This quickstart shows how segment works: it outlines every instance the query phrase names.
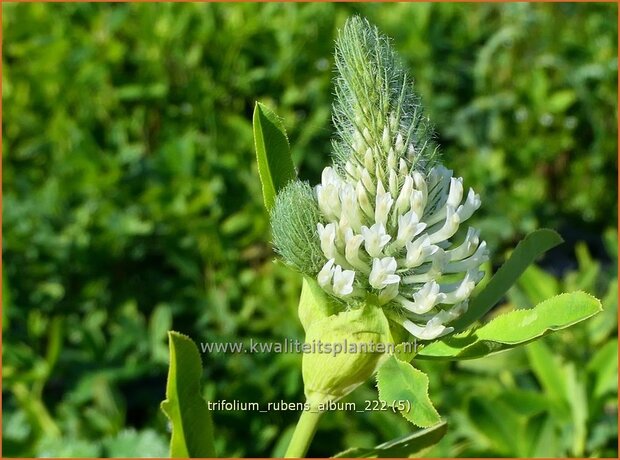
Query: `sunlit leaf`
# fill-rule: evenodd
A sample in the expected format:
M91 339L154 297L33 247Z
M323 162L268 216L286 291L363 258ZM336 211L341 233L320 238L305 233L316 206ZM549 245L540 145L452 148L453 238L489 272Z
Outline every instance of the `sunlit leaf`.
M416 357L420 359L467 359L476 358L526 343L553 332L570 326L591 317L601 311L601 304L599 300L592 296L583 292L573 292L559 295L545 301L530 309L515 310L501 315L478 329L453 335L443 340L431 343L420 350Z
M410 402L408 410L401 411L402 415L414 425L426 428L438 423L441 420L428 395L429 381L428 376L408 363L402 361L391 355L381 366L377 374L377 383L380 401L385 401L388 405L397 407L401 402Z
M482 291L470 301L468 311L452 324L457 332L465 329L485 314L496 304L527 268L531 264L544 252L558 245L563 241L557 232L547 229L539 229L527 235L517 246L509 258L497 272Z
M189 337L173 331L169 332L170 364L166 392L166 400L162 402L161 407L171 423L172 429L170 452L171 458L214 457L213 428L210 412L206 403L201 394L200 380L202 372L201 360L197 347Z
M265 207L270 210L274 203L277 192L289 182L295 178L296 174L289 150L289 145L284 126L275 113L261 103L256 103L253 116L253 128L259 175L261 180Z

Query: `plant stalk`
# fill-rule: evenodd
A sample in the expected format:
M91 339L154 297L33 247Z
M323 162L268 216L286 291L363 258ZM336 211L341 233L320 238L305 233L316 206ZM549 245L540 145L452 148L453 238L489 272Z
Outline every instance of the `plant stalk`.
M285 458L303 458L306 454L314 436L316 431L321 412L309 410L302 412L290 442L287 450L285 454Z

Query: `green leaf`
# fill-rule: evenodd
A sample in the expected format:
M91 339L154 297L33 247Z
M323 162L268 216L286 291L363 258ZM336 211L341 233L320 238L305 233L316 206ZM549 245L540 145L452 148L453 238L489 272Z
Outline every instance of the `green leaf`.
M529 305L534 305L561 293L558 279L535 265L532 265L527 268L518 281L518 286L527 296Z
M437 443L445 434L447 430L447 426L445 421L431 427L411 433L381 444L373 448L360 448L356 447L348 449L334 456L334 458L406 458L416 453Z
M158 304L152 312L149 322L149 339L151 356L158 362L165 363L168 357L166 342L167 333L172 324L172 315L170 306L165 304Z
M545 395L550 401L561 402L565 402L567 394L567 389L564 374L562 370L561 364L553 353L544 341L529 344L525 349L532 370L543 388Z
M162 402L161 408L171 422L172 428L172 435L170 447L170 454L171 458L215 457L215 452L213 438L213 427L209 409L201 394L200 380L202 373L201 359L197 347L190 338L174 331L169 331L170 363L166 392L166 400Z
M577 98L576 93L572 90L564 90L558 91L551 95L547 102L547 107L551 113L560 113L565 111L574 103Z
M421 371L416 369L410 364L399 360L393 356L389 356L379 369L377 376L377 381L380 401L384 401L390 406L396 406L406 401L410 403L408 410L401 411L402 415L414 425L425 428L437 424L441 419L428 396L429 378Z
M489 311L503 296L527 268L531 264L543 253L563 242L559 234L553 230L545 229L539 229L527 235L517 246L509 258L495 274L483 290L471 300L467 312L452 324L456 331L462 331Z
M618 362L618 339L612 339L600 348L591 359L587 367L588 372L594 376L594 383L593 394L595 398L602 398L606 393L610 393L617 390Z
M486 396L484 397L475 397L470 400L468 406L469 417L475 428L488 443L493 446L493 449L503 455L509 456L512 452L519 456L522 448L524 439L523 430L520 423L519 416L500 400L496 399L490 399Z
M567 400L570 406L572 421L571 425L572 429L571 437L572 439L572 456L577 457L583 457L585 452L588 433L587 423L588 415L588 401L584 379L582 374L576 370L575 363L569 363L564 369L567 392Z
M45 359L46 365L46 380L51 373L56 364L61 352L63 336L63 322L64 318L60 316L56 316L52 318L48 334L48 342Z
M298 316L303 327L306 333L313 322L323 320L332 315L337 314L339 305L334 302L332 297L328 296L326 292L320 287L315 279L305 276L303 278L298 310Z
M618 322L618 280L614 279L609 284L606 294L602 297L603 312L587 324L587 334L593 344L599 345L607 342L609 337L617 336L616 330Z
M162 435L151 429L146 429L142 431L137 431L133 428L129 428L121 431L113 436L104 439L102 443L105 449L105 456L113 458L131 458L140 457L161 458L168 455L166 443Z
M469 359L481 357L491 353L511 348L531 341L555 331L565 328L591 317L601 311L601 304L599 300L592 296L583 292L573 292L559 295L545 301L530 309L515 310L501 315L474 331L469 331L450 336L440 341L433 342L421 349L415 357L422 359Z
M289 182L297 177L289 150L289 144L283 124L276 114L264 105L257 102L255 106L253 117L253 128L259 175L261 180L265 207L270 211L274 203L277 192Z
M544 341L539 341L534 343L529 344L525 349L531 369L539 382L549 403L550 410L556 420L561 420L570 421L570 409L568 401L571 397L567 390L566 375L565 371L559 359L550 349Z
M603 240L606 251L612 259L617 265L618 256L618 236L617 229L611 228L607 228L603 233Z
M514 412L520 415L529 416L536 415L549 409L549 403L548 399L545 395L538 391L526 390L515 388L507 389L501 394L500 400Z
M72 457L93 458L100 458L102 454L100 442L94 442L67 436L57 437L44 437L37 442L36 451L36 456L41 458L46 457L55 457L68 458Z
M530 439L529 457L536 458L553 457L564 451L556 426L557 422L550 414L549 416L535 417L531 419L526 427L526 438Z

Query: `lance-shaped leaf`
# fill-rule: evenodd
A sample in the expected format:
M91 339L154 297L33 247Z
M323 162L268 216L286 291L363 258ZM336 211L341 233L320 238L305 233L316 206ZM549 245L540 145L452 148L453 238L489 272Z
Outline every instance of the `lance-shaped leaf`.
M428 393L429 383L428 376L408 363L401 361L394 356L389 356L381 366L377 374L377 384L379 392L379 399L386 402L389 406L397 407L404 402L408 402L406 410L401 411L402 415L414 425L425 428L436 424L440 421L440 417L430 400Z
M171 422L172 428L172 434L170 448L170 454L171 458L214 457L213 428L210 412L207 405L200 392L200 380L202 372L201 359L197 348L193 341L187 336L172 331L169 332L170 364L166 392L166 400L162 402L161 408Z
M531 264L541 255L548 250L564 242L557 232L547 229L539 229L527 235L517 246L509 258L495 274L483 290L470 301L468 311L451 325L457 331L462 331L484 315L496 304L527 268Z
M442 422L431 427L411 433L381 444L373 448L360 448L356 447L348 449L334 456L334 458L406 458L424 449L432 446L440 441L447 431L447 426L446 422Z
M265 207L269 211L273 206L277 192L289 182L297 177L289 150L289 144L283 124L274 112L261 103L256 103L253 116L253 129L259 176L261 180Z
M472 359L527 343L550 333L570 326L591 317L602 310L600 300L584 292L574 292L559 295L545 301L530 309L515 310L499 316L475 331L456 334L440 341L433 342L418 351L416 358L421 359Z

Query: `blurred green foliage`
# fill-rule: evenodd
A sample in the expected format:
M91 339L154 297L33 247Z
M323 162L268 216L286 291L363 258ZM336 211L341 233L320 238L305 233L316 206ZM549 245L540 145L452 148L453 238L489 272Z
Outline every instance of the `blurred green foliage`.
M3 3L3 440L4 456L165 456L169 434L158 404L164 396L167 361L166 330L173 328L201 341L302 339L296 309L300 278L273 260L253 149L251 114L256 99L272 107L284 119L300 177L316 182L329 154L333 37L348 15L360 12L392 38L416 81L417 90L438 133L445 163L482 194L483 204L476 222L495 253L495 265L525 232L541 226L558 228L568 242L523 276L506 302L523 308L562 290L583 289L603 298L605 312L588 323L532 346L486 359L450 365L423 363L431 379L431 396L450 425L447 437L426 455L455 456L617 456L617 288L615 227L617 219L617 4L9 4ZM261 402L302 400L300 355L203 355L207 398ZM228 456L281 456L297 413L215 412L217 451ZM310 456L327 456L351 446L369 447L412 430L394 413L333 413L323 419ZM359 402L375 397L370 384L348 397Z

